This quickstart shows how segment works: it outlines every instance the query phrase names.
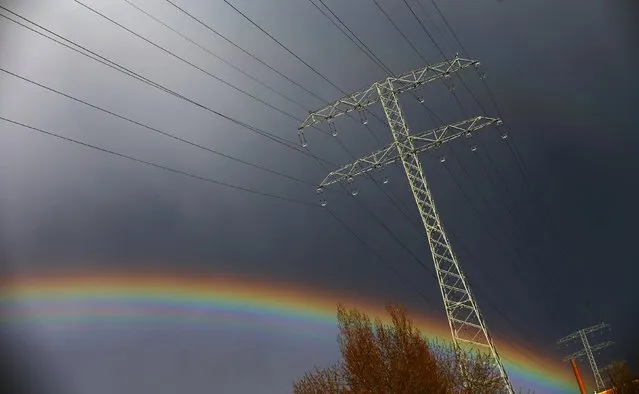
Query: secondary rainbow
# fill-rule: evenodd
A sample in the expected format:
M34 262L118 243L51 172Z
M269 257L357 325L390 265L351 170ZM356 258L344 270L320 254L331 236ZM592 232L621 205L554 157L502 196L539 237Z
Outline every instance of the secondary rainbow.
M371 315L385 319L384 301L361 298L346 294L282 283L268 282L227 275L159 274L137 273L103 274L89 273L70 275L48 275L7 280L0 283L0 305L3 311L0 320L3 324L39 324L70 329L83 329L92 324L132 324L143 322L158 324L186 324L206 327L212 323L238 326L286 329L301 335L307 335L315 339L335 341L336 327L336 307L338 303L357 307ZM574 392L574 383L566 366L535 353L522 344L517 344L493 333L495 343L505 361L505 367L518 387L535 389L536 394ZM413 321L428 338L448 340L450 336L448 325L442 317L412 315Z

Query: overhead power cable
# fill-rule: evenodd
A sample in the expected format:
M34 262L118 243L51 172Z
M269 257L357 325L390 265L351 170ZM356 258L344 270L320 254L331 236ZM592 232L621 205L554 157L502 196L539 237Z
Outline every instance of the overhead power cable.
M327 103L327 100L321 97L307 88L292 79L259 58L250 52L246 50L210 26L170 0L164 0L168 3L184 14L198 23L228 43L241 51L245 54L266 67L275 73L322 102L323 103Z
M395 76L388 66L360 39L342 20L338 15L333 12L329 6L325 4L323 0L318 0L343 27L339 26L333 19L312 0L309 0L331 23L341 31L343 35L349 39L358 49L390 76ZM403 208L399 206L397 201L391 197L383 186L379 185L368 172L366 175L389 199L396 208L406 217L408 217ZM443 125L443 120L438 116L420 100L421 105L431 114L439 120ZM411 90L410 93L415 99L419 99Z
M548 226L552 233L551 239L556 242L560 237L556 230L556 224L552 218L544 204L540 202L541 199L531 185L527 174L527 170L523 158L516 145L514 137L511 132L507 146L516 164L517 168L533 199L538 208L541 210L544 217L550 225ZM461 42L458 36L437 4L435 0L431 0L431 2L442 19L450 31L455 40L466 55L471 56ZM492 103L500 118L504 118L503 114L496 100L495 95L485 79L482 79L482 83L487 92ZM480 107L485 114L486 111L477 98L466 85L460 76L460 79L466 88ZM566 257L570 257L561 243L557 242L557 247ZM587 315L592 315L588 302L580 304L584 308ZM428 32L422 24L422 26L428 35Z
M404 3L409 10L413 16L418 22L422 29L426 34L446 61L449 61L442 49L438 44L434 38L430 33L421 20L415 13L413 9L406 0L403 0ZM487 112L479 100L476 96L470 89L461 76L457 72L456 74L457 78L461 81L463 85L473 98L485 115L488 116ZM453 155L460 165L464 172L471 182L471 183L478 193L483 197L479 191L473 179L468 173L467 169L463 165L457 158L455 155ZM474 205L468 196L466 195L467 201L473 206L473 210L480 219L485 223L478 210ZM456 100L462 111L468 118L468 111L464 108L459 99L453 91ZM523 259L522 255L520 255L517 251L514 241L510 240L514 251ZM460 188L459 183L454 177L452 173L447 167L448 172L452 176ZM519 227L516 220L512 217L513 221L515 222L515 226ZM529 286L531 289L535 287L529 284ZM393 24L399 31L399 28L393 23ZM511 235L507 233L509 239ZM390 21L390 17L386 16L388 17ZM489 204L486 202L487 206Z
M435 305L428 298L423 292L416 287L412 285L410 280L398 270L395 266L376 251L360 236L333 212L330 208L326 207L329 214L348 232L352 235L381 262L400 279L400 281L404 282L416 292L418 293L420 297L426 301L426 302L431 308L436 309Z
M90 51L83 47L81 47L82 49L86 50L91 53L95 54L97 56L102 58L101 56L94 53L95 52ZM77 49L67 46L69 45L64 45L70 48L75 50L80 53L85 55L87 55L80 51L77 51ZM115 63L107 59L103 58L104 59L108 62L107 65L110 65L110 63ZM138 75L128 70L126 70L130 72L126 75ZM400 240L400 243L405 249L409 251L409 250ZM115 67L114 68L121 72L120 68L124 69L123 67L119 66L119 68ZM147 82L146 78L140 77L144 82ZM43 34L32 29L29 29L36 32L42 35ZM19 24L25 27L29 28L29 27L22 24ZM72 42L73 45L80 46ZM161 86L161 85L153 83L155 84L153 85ZM50 38L49 36L43 35L45 37ZM92 59L97 60L96 58L90 57ZM65 40L67 40L63 37L60 37ZM317 156L313 155L311 156L317 158L315 157ZM380 219L376 217L377 221L378 220ZM38 27L42 28L42 27L38 25ZM51 34L56 34L52 32L51 32ZM169 91L167 88L165 91ZM421 261L420 264L424 264ZM333 165L335 164L329 163ZM101 63L105 64L104 62ZM0 16L4 16L2 15L0 15ZM25 19L27 18L22 18Z
M303 122L301 119L255 96L216 76L187 60L177 55L147 38L126 27L94 9L76 0L74 0L96 14L113 23L119 27L134 35L157 48L213 78L240 92L277 111L298 122ZM186 40L202 49L209 54L240 72L249 78L290 101L294 100L281 93L250 75L196 42L134 4L127 0L123 0L144 14ZM325 134L329 133L313 125L313 128ZM308 111L310 110L298 103L296 104ZM373 137L379 141L369 128Z
M223 0L224 2L242 16L254 26L276 43L281 47L311 70L320 77L342 93L346 93L342 89L330 80L323 74L316 69L301 58L286 46L260 26L245 14L228 1L227 0Z
M347 38L376 64L385 71L392 75L392 73L374 53L362 41L323 1L319 0L322 5L345 27L343 28L334 21L316 4L311 0L309 0L324 16L344 34ZM414 225L406 213L388 193L383 187L381 187L376 183L378 187L382 190L400 212ZM432 117L436 117L442 125L443 121L435 113L422 103L424 107ZM407 38L383 10L381 10L384 14L405 39ZM455 96L462 111L466 111L456 95ZM495 307L500 315L506 319L508 318L496 307ZM421 56L414 46L411 45L416 52ZM346 33L345 28L352 36ZM455 176L449 172L450 176ZM362 47L366 48L365 51ZM511 325L513 324L508 320ZM421 234L421 231L417 231Z
M62 42L30 27L5 15L0 14L0 16L34 32L44 37L68 48L82 55L125 74L135 79L176 97L240 126L248 130L298 152L306 156L315 157L315 156L298 146L298 144L256 127L228 116L205 105L188 98L151 80L96 53L42 26L0 5L0 9L4 10L30 23L64 41ZM334 165L334 164L327 161L328 164ZM324 161L324 159L318 158L319 160ZM75 45L77 48L70 46ZM82 50L76 49L81 48Z
M427 59L426 59L410 40L397 25L388 14L381 6L377 0L373 0L373 2L395 29L404 39L410 46L417 55L421 58L424 63L428 63Z
M163 131L159 129L103 108L45 85L0 67L0 71L26 82L67 98L74 101L125 121L167 137L177 141L225 158L281 177L311 186L316 186L313 182L282 173L248 161L238 158L188 140L171 133Z
M0 116L0 120L46 135L68 142L125 159L141 164L188 177L209 183L261 196L280 200L317 208L317 205L304 201L275 194L264 192L246 187L231 184L210 178L200 176L184 171L141 159L98 146L38 128L7 118Z
M311 66L287 48L276 39L256 24L240 11L232 5L225 1L228 4L262 31L279 44L295 57L325 79L339 90L343 92L337 85L335 85ZM386 229L388 233L395 237L395 240L421 265L426 269L425 265L402 241L397 238L379 218L375 215L372 216L378 221L378 223ZM346 227L349 232L357 237L359 241L367 245L362 239L353 232L347 227ZM333 213L329 211L330 214L344 226L345 226L345 223L338 219ZM375 254L380 258L380 257L376 252ZM342 145L345 150L346 148ZM353 154L349 152L352 155Z
M232 4L227 0L223 0L223 1L250 23L294 57L316 74L335 88L343 94L346 94L346 92L320 72L296 54L290 49L280 41L260 26L244 13L238 9ZM367 109L365 109L370 115L384 125L386 123L379 118L376 114ZM370 132L371 136L372 136L379 141L368 125L364 125Z
M430 15L422 4L420 0L416 0L415 3L419 6L422 11L422 12L426 17L430 23L435 29L438 34L443 38L444 36L443 32L440 30L438 26L431 17Z
M338 15L337 15L325 4L323 0L318 0L342 26L338 25L327 13L312 0L308 1L317 9L336 27L356 45L361 51L363 46L367 51L363 51L378 67L390 75L394 74L383 62L341 19Z
M376 6L380 9L389 21L402 36L410 43L407 37L403 34L399 28L392 20L388 14L383 10L379 4L375 1ZM426 106L423 107L428 111L430 116L436 118L443 126L444 122L436 113L434 113L431 109ZM358 44L352 40L354 39L350 37L341 29L345 36L346 36L361 50L368 55ZM319 0L340 22L340 23L344 24L339 17L332 12L329 7L324 4L321 0ZM404 214L404 210L399 207L393 199L388 196L391 201L395 204L397 209ZM356 35L352 30L348 29L349 32L365 46L365 44L358 39ZM412 45L411 46L415 52L421 55L417 49ZM466 174L472 182L473 182L465 168L464 169ZM458 99L458 103L464 112L465 110L461 104ZM371 58L371 60L379 60L379 58L375 56L375 59ZM454 175L449 172L450 175L454 177ZM323 11L324 16L328 17ZM478 214L478 211L475 207L475 210ZM313 3L318 9L320 8ZM462 165L460 161L460 164L463 168L463 163ZM349 28L346 25L345 28ZM467 113L467 117L471 117L468 115ZM370 51L371 53L370 49L366 48ZM383 191L385 189L381 188ZM478 190L476 187L475 185L476 190ZM483 221L483 217L481 220ZM382 64L383 66L383 61ZM513 219L514 221L514 216Z
M353 37L350 36L339 26L316 4L311 0L309 0L317 9L321 11L323 15L331 21L335 26L339 28L342 33L376 64L382 64L379 66L390 72L381 60L361 41L353 31L349 29L339 17L321 0L319 0L322 5L348 30ZM411 44L410 40L403 34L399 28L392 20L388 14L383 10L379 4L375 1L376 5L400 34ZM385 189L376 183L387 196L399 211L408 219L408 217L404 210L397 203L386 191ZM440 123L444 124L443 120L432 111L428 107L424 106L431 116L437 118ZM418 54L425 60L414 46L410 45L417 54ZM463 110L463 107L458 99L458 103ZM363 49L362 46L366 48L368 52ZM423 263L417 259L416 260L421 264ZM449 172L450 176L454 176L453 174ZM359 43L354 41L355 38ZM421 230L417 232L421 234ZM478 209L474 207L475 211Z
M295 100L256 78L251 75L232 63L201 44L195 41L163 21L142 8L129 0L122 0L124 1L139 11L171 31L207 53L237 71L243 75L293 104L303 109L308 110L308 109L298 102L300 100Z
M275 73L293 84L311 95L325 104L329 101L320 96L301 84L295 81L258 57L245 49L206 23L172 1L170 0L164 0L169 4L219 37L245 54L266 67ZM378 138L370 128L368 125L365 125L371 136L379 142ZM381 123L384 124L375 114L371 113L372 116ZM253 24L256 24L243 14L241 14ZM280 41L276 41L278 44L283 46ZM348 117L352 118L352 114L347 114ZM288 48L284 48L290 52Z
M138 33L91 7L78 0L74 0L75 2L108 21L149 44L159 49L165 53L194 68L199 71L221 83L222 83L243 94L282 114L298 122L302 122L303 120L275 106L236 86L208 71L188 60L180 56ZM318 129L319 131L324 132L323 130Z

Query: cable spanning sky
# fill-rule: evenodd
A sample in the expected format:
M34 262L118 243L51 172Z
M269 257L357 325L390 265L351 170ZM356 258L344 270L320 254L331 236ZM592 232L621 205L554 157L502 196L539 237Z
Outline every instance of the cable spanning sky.
M638 367L636 265L638 256L633 244L638 141L632 115L639 99L636 6L585 1L519 3L512 1L443 2L427 0L280 0L267 2L156 0L93 0L17 1L0 2L0 252L3 360L19 378L52 393L288 392L306 369L329 365L339 357L331 308L343 299L377 314L386 302L404 303L430 337L446 336L446 321L427 241L400 164L355 179L356 197L337 185L317 195L316 186L329 172L392 142L380 105L369 106L365 124L357 112L335 120L336 137L325 123L305 130L308 147L301 147L296 131L309 112L385 77L459 57L481 61L479 70L469 69L400 96L409 126L414 134L478 115L503 118L506 135L491 127L422 154L424 169L445 227L516 387L544 392L571 392L569 366L560 360L575 349L557 348L556 341L568 333L604 321L613 327L602 339L618 343L598 355L601 365L623 359Z

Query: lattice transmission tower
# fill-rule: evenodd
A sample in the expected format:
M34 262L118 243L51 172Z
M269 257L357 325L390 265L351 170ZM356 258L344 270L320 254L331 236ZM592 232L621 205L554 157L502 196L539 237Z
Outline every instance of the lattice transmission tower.
M391 77L375 82L366 89L344 97L310 114L300 126L298 132L302 146L307 146L304 129L326 120L333 135L337 134L333 119L353 111L359 111L363 123L366 123L365 111L367 106L380 102L385 114L394 140L390 145L329 173L318 187L318 194L327 186L340 182L352 183L354 177L397 161L401 161L426 232L445 309L455 348L460 349L463 343L488 350L493 364L498 370L503 381L504 391L514 393L506 371L491 338L466 278L444 230L419 159L418 153L440 146L444 143L463 136L469 137L482 128L492 125L500 126L503 122L499 119L479 116L417 134L411 135L399 102L399 94L419 87L433 81L450 79L452 74L471 67L478 69L480 65L479 61L464 59L456 55L454 59L417 69L396 77ZM322 199L321 204L326 206L326 201Z
M564 358L564 361L576 360L586 355L592 370L597 390L599 391L603 390L605 386L594 357L594 353L614 344L612 341L608 341L592 346L589 344L588 335L610 327L607 323L601 323L600 324L585 328L577 331L560 339L557 343L560 344L564 344L577 339L581 340L583 348L580 350Z

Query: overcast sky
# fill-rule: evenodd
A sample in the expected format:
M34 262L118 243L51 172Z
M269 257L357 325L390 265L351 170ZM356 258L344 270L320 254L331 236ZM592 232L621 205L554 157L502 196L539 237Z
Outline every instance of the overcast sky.
M398 279L319 205L314 187L327 173L314 159L59 45L6 19L0 18L0 68L187 140L308 183L259 170L166 137L91 108L0 71L0 116L5 118L188 173L311 204L305 205L235 190L153 168L79 146L0 120L0 268L4 275L34 275L46 271L162 269L200 269L356 292L372 298L398 300L416 309L443 314L437 283L404 249L404 245L433 271L428 245L415 224L419 219L402 168L395 164L385 169L390 181L385 192L368 179L356 179L356 200L336 189L323 194L331 211L412 282ZM505 142L494 128L483 129L477 138L478 152L471 152L468 141L458 140L421 157L443 221L490 328L550 354L558 337L605 320L617 345L602 354L602 364L618 358L638 363L638 318L636 225L638 210L636 107L639 102L637 8L629 3L582 0L520 2L487 0L436 2L468 53L463 52L429 0L407 0L447 58L456 53L480 61L511 137ZM308 91L296 86L162 0L130 0L136 5L210 51L197 47L122 0L88 0L84 3L194 65L190 65L103 18L73 0L0 2L4 7L210 109L297 144L297 127L309 111L387 76L308 0L231 1L237 8L339 88L333 86L221 1L179 0L178 5ZM103 343L82 335L44 350L57 363L61 382L72 368L87 381L74 383L78 393L141 393L150 375L173 367L153 361L186 351L195 370L152 392L281 392L308 367L304 354L318 353L318 362L337 358L337 350L273 333L238 332L220 327L217 332L170 334L172 340L128 332L136 351L105 335ZM394 74L444 59L402 1L377 0L407 38L399 34L372 0L323 1ZM333 164L345 164L392 141L388 128L369 115L368 129L354 119L337 120L338 139L312 128L305 132L312 152ZM465 119L469 115L499 115L477 73L468 69L463 80L481 104L456 80L455 98L440 82L423 89L425 104L445 122ZM412 133L439 126L409 93L401 99ZM207 342L229 356L227 380L206 381L212 358L196 344ZM147 358L147 370L108 370L131 357ZM255 379L237 380L238 366L244 366ZM248 357L245 351L258 342L261 358ZM272 89L246 77L211 52ZM94 386L115 374L113 386ZM387 196L396 198L408 219ZM418 296L417 288L428 296L429 304ZM383 120L378 104L370 110ZM523 169L514 158L518 152L523 159ZM21 20L3 9L0 14Z

